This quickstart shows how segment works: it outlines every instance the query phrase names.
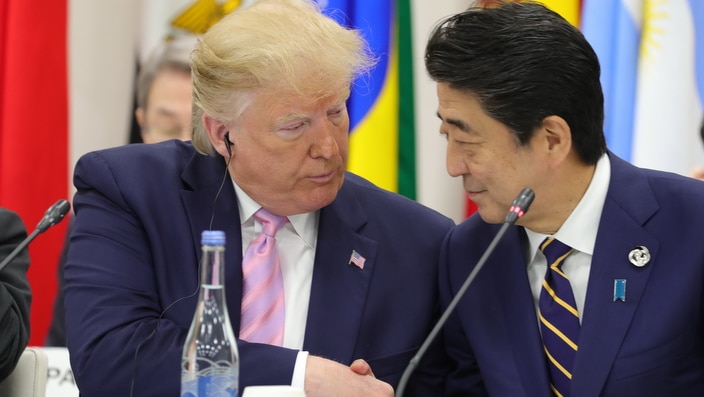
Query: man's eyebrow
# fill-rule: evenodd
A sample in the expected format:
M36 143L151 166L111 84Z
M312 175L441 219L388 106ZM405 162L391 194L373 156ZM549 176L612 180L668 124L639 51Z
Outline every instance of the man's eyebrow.
M175 116L176 114L177 113L173 110L169 108L161 106L156 106L156 109L157 113L168 116Z
M470 130L469 126L463 121L459 119L451 118L444 118L438 113L437 112L437 117L441 119L444 122L448 124L452 125L456 127L460 130L464 132L469 132Z

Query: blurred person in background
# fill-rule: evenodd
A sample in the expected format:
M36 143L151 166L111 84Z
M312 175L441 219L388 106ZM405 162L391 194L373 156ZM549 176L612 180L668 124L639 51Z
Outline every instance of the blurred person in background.
M197 40L196 36L184 35L165 41L158 46L141 67L137 82L137 108L135 112L136 119L140 127L143 143L156 143L170 139L191 140L191 112L192 108L190 55Z

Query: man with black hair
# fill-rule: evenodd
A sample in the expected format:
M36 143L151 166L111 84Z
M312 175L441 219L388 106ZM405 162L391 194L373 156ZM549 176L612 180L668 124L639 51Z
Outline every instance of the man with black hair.
M427 70L437 85L440 132L447 137L447 169L452 176L461 176L469 198L477 204L479 212L449 232L442 249L440 270L441 304L446 307L496 234L514 197L525 187L533 188L536 197L529 211L514 226L510 226L445 326L445 340L454 368L447 379L447 396L704 396L704 248L701 228L704 217L704 183L683 176L638 168L615 156L606 147L603 131L604 110L598 58L582 34L559 15L537 2L502 2L494 8L473 8L442 21L430 36L425 57Z

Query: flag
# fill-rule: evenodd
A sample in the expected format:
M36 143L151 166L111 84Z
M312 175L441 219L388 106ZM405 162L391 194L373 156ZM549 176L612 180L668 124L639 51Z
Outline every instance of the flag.
M214 0L197 0L177 16L171 21L171 25L177 28L183 29L195 34L203 34L213 25L219 21L223 17L241 6L241 0L226 0L221 3Z
M350 264L354 265L360 269L363 269L366 261L366 259L360 254L355 250L353 250L350 257L349 264Z
M536 1L543 4L560 15L573 25L578 27L579 25L581 6L581 0L538 0ZM478 4L484 7L491 7L499 4L502 0L477 0ZM512 0L519 3L524 0Z
M704 146L698 134L704 112L704 2L697 0L618 0L585 0L583 15L583 32L597 52L602 66L602 83L605 95L605 132L609 148L621 157L639 166L686 174L695 166L704 164Z
M558 13L575 27L580 27L580 21L582 0L541 0L541 2L552 10Z
M359 30L368 43L373 54L379 61L369 75L362 76L353 83L351 98L347 101L350 120L350 132L348 162L348 170L366 178L383 188L395 192L399 192L399 116L400 112L399 89L399 20L396 2L407 15L410 11L407 1L401 0L332 0L320 3L325 13L344 26ZM410 172L413 180L415 154L405 154L406 160L411 159L404 172ZM406 191L411 198L415 198L415 191ZM407 92L412 105L412 85L411 90ZM409 145L406 149L414 151L413 145Z
M412 33L413 29L413 17L412 8L409 0L396 0L396 17L397 28L396 32L398 53L398 93L399 97L398 118L398 193L412 199L417 199L416 149L415 93L416 88L414 83L415 77L413 64L414 54Z
M21 0L4 0L0 6L0 145L0 205L18 213L31 233L48 208L58 200L68 197L68 144L67 49L67 9L65 0L44 1L40 3ZM29 246L31 265L28 273L33 297L30 316L31 331L30 345L41 345L51 317L51 304L56 291L56 266L63 241L66 223L58 225L37 237Z
M31 233L47 208L61 198L71 199L73 192L71 181L73 165L79 156L88 151L125 143L129 123L134 67L137 0L43 0L32 2L21 0L4 0L0 6L0 141L0 204L19 213ZM31 263L28 275L32 292L30 345L43 345L51 318L57 283L57 266L65 235L67 223L63 222L40 235L29 246Z

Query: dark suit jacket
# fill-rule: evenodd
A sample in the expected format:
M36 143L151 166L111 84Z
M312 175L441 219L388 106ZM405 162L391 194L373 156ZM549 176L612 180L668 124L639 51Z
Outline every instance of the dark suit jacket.
M636 168L611 154L611 179L595 244L572 383L572 396L704 396L704 208L704 183L672 174ZM528 279L524 252L526 241L522 227L510 227L458 306L446 328L446 341L451 357L460 364L448 379L448 396L490 395L495 396L549 396L548 376L537 319ZM499 225L488 225L476 216L457 226L448 236L441 258L441 298L445 305L450 300L498 230ZM644 246L650 251L651 259L643 268L629 263L628 254L636 246ZM616 279L626 279L626 301L614 301L614 284Z
M29 339L31 293L27 273L29 266L29 256L26 248L21 252L0 271L0 381L4 380L14 369ZM26 229L19 215L0 207L0 261L4 260L27 236Z
M226 295L233 328L239 330L242 255L240 222L235 193L229 178L213 207L217 191L226 172L223 158L197 155L190 143L172 141L154 145L133 145L86 154L77 164L74 182L78 190L74 200L75 220L65 271L65 294L68 347L77 384L84 396L127 396L131 380L135 381L135 396L175 396L179 390L182 346L195 309L201 231L206 230L214 213L213 228L226 231ZM437 265L441 241L453 224L450 219L403 197L382 190L349 173L335 201L321 211L304 350L347 364L360 357L369 361L376 376L395 386L407 363L433 325L438 314ZM296 351L274 346L238 342L241 361L240 387L258 384L290 384ZM437 395L443 381L441 362L417 371L414 380L415 395ZM363 270L348 264L353 249L367 259ZM433 351L426 362L442 359L440 351Z

